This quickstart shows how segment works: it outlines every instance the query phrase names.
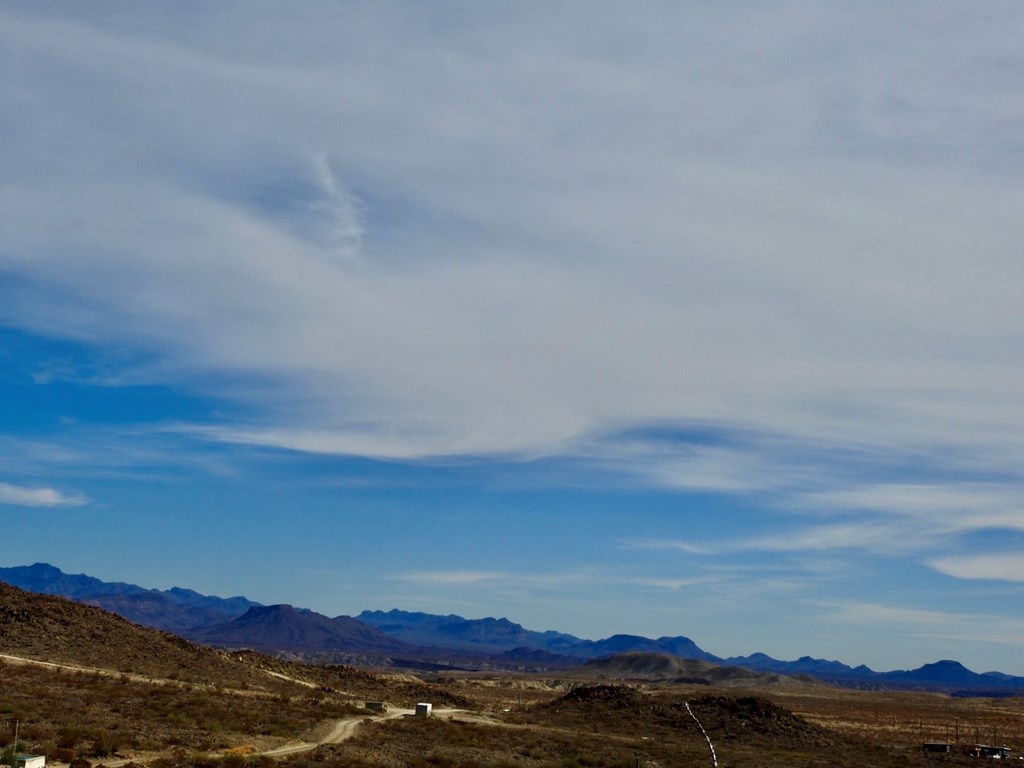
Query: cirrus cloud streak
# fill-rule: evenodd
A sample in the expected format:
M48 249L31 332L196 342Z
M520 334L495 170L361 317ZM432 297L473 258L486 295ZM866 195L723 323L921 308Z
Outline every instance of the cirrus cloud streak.
M70 494L53 488L43 487L29 487L0 482L0 504L15 506L52 508L61 507L73 507L85 505L88 501L83 495L75 493Z

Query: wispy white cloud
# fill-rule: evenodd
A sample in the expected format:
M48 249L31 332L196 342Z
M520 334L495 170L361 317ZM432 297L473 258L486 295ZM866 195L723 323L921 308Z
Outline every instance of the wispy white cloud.
M865 483L851 488L817 491L798 495L794 500L795 507L832 516L841 516L854 521L808 528L795 538L795 542L827 544L830 540L885 551L926 551L941 545L952 546L956 540L969 534L989 531L1018 532L1024 530L1024 491L1013 481L1001 483L962 481L952 478L942 483Z
M720 576L701 574L683 577L667 576L646 576L638 577L609 568L588 568L559 572L473 571L469 570L441 571L413 571L395 574L389 578L397 581L444 586L473 586L485 589L526 587L553 590L569 589L574 590L604 589L616 587L641 587L669 591L677 591L681 589L720 582Z
M393 579L412 582L453 585L468 585L504 581L509 578L509 574L493 571L414 571L393 575Z
M692 554L861 550L890 553L930 553L952 546L969 534L989 531L1018 532L1024 527L1024 489L1016 473L1001 472L999 481L975 479L991 475L995 462L984 469L934 452L873 451L831 440L802 441L761 434L718 432L713 446L701 445L702 436L688 437L686 430L662 430L661 434L645 438L609 439L592 457L597 463L652 480L663 486L691 491L714 491L757 500L775 520L769 532L750 537L743 526L729 530L729 536L713 541L633 540L631 546L655 549L675 549ZM876 482L875 477L907 474L902 482ZM922 483L913 476L923 467L933 479Z
M651 587L671 591L675 591L701 583L701 579L669 578L638 578L630 581L631 584L644 587Z
M949 626L963 621L963 617L959 616L954 612L927 610L874 603L852 602L833 606L834 610L831 617L851 623L860 624L896 623L903 625Z
M692 419L752 426L769 433L900 448L951 440L973 451L996 441L1018 455L1010 426L1024 419L1016 393L1014 282L1022 192L975 154L999 151L1007 107L997 83L951 65L941 50L819 12L804 26L789 26L782 13L752 38L748 22L725 10L705 22L714 46L691 29L670 45L627 16L599 14L592 22L599 38L638 35L647 45L598 61L573 15L552 11L548 32L524 41L499 13L451 20L468 45L455 49L402 14L363 10L348 17L339 34L366 41L382 28L406 55L369 68L359 55L367 45L325 44L323 20L299 12L288 22L320 55L283 48L258 16L246 22L262 57L140 11L136 25L6 11L9 99L34 92L33 110L12 110L6 129L25 148L0 189L10 227L2 263L28 285L26 300L8 305L6 321L49 333L137 344L172 364L160 373L231 385L203 374L255 373L266 386L246 393L258 407L258 426L230 425L210 434L303 450L409 457L450 453L561 451L615 425ZM707 449L650 469L664 484L714 490L755 488L769 479L761 461ZM971 92L973 123L936 135L906 102L951 115L954 82L987 84ZM905 74L883 87L858 63L865 45ZM977 38L977 61L1019 56L993 27ZM840 27L844 43L827 57L793 39L827 40ZM956 162L905 154L904 132ZM951 18L935 18L931 34L967 46ZM801 54L805 67L778 59L772 39ZM123 157L123 146L149 146L143 162ZM68 148L57 164L46 149L53 140ZM68 212L54 228L53 210Z
M834 5L788 0L767 10L654 2L641 14L611 3L468 6L443 13L417 6L346 5L254 10L227 2L186 20L175 7L137 4L100 17L73 4L7 7L0 11L0 143L9 148L0 177L0 323L44 336L78 340L95 351L95 371L53 363L35 368L36 382L149 383L214 397L228 407L145 440L82 439L79 430L0 448L17 460L16 475L37 477L43 463L126 473L141 465L218 462L217 450L248 446L413 461L442 456L564 461L568 486L599 474L601 482L741 499L753 510L741 524L629 544L701 558L840 556L863 551L923 559L951 577L986 572L966 540L979 531L1024 529L1021 281L1024 195L1018 131L1024 112L1014 72L1024 69L1019 3L912 9L889 3ZM516 574L501 564L489 570L410 571L424 583L482 585L564 578ZM174 452L154 443L168 436L215 448ZM688 579L670 572L649 577L670 589Z
M559 572L478 571L470 570L437 571L433 570L410 571L393 575L392 579L411 582L451 585L463 585L498 586L502 587L509 586L517 587L526 585L531 587L548 588L585 584L591 584L607 580L608 576L589 568Z
M1024 582L1024 552L994 552L972 555L962 555L938 558L928 561L931 566L942 573L960 579L986 579L1013 582Z
M88 502L87 498L83 495L75 493L67 493L53 488L43 487L27 487L0 482L0 504L16 506L35 507L65 507L82 506Z
M670 550L693 555L709 554L711 550L705 545L700 545L686 541L680 540L654 539L632 539L622 543L620 546L625 549L640 550Z
M838 622L857 626L866 630L885 631L896 629L911 634L918 634L922 637L940 639L960 643L993 644L1017 647L1024 647L1024 620L1005 613L993 613L931 610L865 602L852 602L832 605L827 618Z
M914 553L925 556L955 545L967 534L996 530L1008 532L1021 530L1024 518L1017 503L1017 489L997 485L950 481L944 484L873 485L869 483L847 490L806 492L794 489L772 488L770 505L775 521L765 532L750 536L745 526L735 529L729 535L710 540L633 539L622 545L634 549L673 550L692 555L723 555L741 553L855 552L860 551L893 555ZM817 482L841 484L840 478L824 475ZM942 571L952 575L952 566Z
M803 495L806 503L809 507L880 512L910 518L937 518L952 524L959 519L967 527L983 526L1016 528L1024 525L1024 491L1011 485L992 483L966 482L953 479L943 483L905 483L863 484L854 488L817 491Z
M806 526L757 538L743 538L729 543L728 548L733 551L764 552L811 552L845 550L849 551L864 550L887 553L918 551L934 543L934 534L886 520L876 520L835 524Z

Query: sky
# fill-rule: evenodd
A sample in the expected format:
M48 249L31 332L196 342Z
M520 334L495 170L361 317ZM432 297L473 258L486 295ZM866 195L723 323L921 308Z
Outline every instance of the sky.
M509 620L595 639L618 633L688 637L714 655L816 656L890 671L955 658L974 670L1024 675L1024 150L1024 5L1014 1L544 2L0 2L0 519L4 567L43 562L103 579L301 606L332 616L393 608Z

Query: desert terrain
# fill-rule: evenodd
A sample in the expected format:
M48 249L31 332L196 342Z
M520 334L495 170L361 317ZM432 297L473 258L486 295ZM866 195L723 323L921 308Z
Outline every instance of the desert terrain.
M0 585L0 744L9 758L18 729L18 751L46 755L49 764L86 768L146 765L156 768L236 768L270 766L440 767L705 766L764 768L771 766L909 766L975 762L965 752L975 742L1019 747L1024 739L1024 700L1017 698L957 698L935 693L855 691L813 681L696 666L689 662L639 654L556 675L449 671L415 674L293 662L249 651L223 651L193 644L166 633L143 629L105 611ZM950 743L948 755L922 752L924 742ZM420 701L434 705L430 718L412 715ZM652 670L671 664L675 679L658 679ZM367 701L383 704L382 710L367 708Z

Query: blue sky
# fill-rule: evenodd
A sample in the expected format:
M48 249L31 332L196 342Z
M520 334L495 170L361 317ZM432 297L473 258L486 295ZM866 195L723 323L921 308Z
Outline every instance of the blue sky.
M1024 442L1023 185L1024 6L987 2L576 3L0 3L0 517L5 531L4 566L44 561L102 578L300 605L333 615L388 608L489 616L593 638L620 632L688 636L715 654L817 655L886 671L954 657L976 670L1024 674Z

